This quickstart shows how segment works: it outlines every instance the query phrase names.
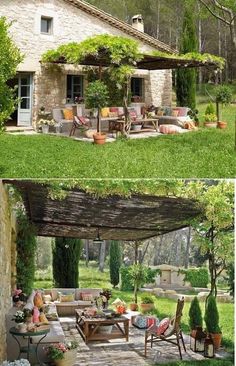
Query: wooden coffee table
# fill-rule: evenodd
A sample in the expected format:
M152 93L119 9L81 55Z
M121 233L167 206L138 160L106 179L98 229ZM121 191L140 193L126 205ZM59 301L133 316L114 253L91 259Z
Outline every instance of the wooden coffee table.
M80 334L86 343L90 341L99 340L106 340L120 338L125 338L127 342L129 339L129 319L125 318L126 317L121 316L117 318L108 319L104 318L88 318L84 316L82 310L75 310L76 316L76 326ZM113 326L111 333L102 332L101 326L109 326L109 325Z

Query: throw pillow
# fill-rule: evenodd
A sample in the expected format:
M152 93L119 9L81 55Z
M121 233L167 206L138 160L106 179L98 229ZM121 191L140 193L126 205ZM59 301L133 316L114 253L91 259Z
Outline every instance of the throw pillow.
M45 314L42 312L41 312L39 316L39 320L41 323L48 324L49 323L48 319L47 319Z
M168 318L164 318L160 323L157 329L156 334L159 335L163 334L167 329L170 323L170 319Z
M179 114L179 110L174 110L173 108L172 112L172 116L175 117L177 117Z
M43 300L40 292L38 291L37 291L34 298L34 305L38 307L39 308L41 308L43 305Z
M73 302L74 300L74 294L69 294L63 295L65 294L60 294L60 302Z
M101 115L104 119L105 118L109 116L110 109L107 107L103 108L101 110Z
M109 112L109 117L112 118L118 117L118 112Z
M63 113L65 121L66 120L73 120L73 111L70 109L63 109Z
M52 300L52 298L50 294L44 294L42 297L44 303L49 302L53 301Z
M110 112L115 113L117 113L117 116L119 112L119 108L117 107L111 107L109 108Z
M36 293L35 290L33 290L28 298L25 307L24 305L24 309L26 309L33 310L34 304L34 298Z
M159 320L156 317L152 316L147 316L140 315L136 316L132 324L141 329L144 329L149 328L149 329L153 326L155 326L159 324Z
M91 303L94 299L93 298L93 294L89 293L81 293L81 297L83 301L91 301Z

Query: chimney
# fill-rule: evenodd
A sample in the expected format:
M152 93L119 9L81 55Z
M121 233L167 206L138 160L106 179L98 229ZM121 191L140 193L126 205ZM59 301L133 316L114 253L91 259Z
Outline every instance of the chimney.
M139 14L132 17L132 25L135 29L139 31L144 32L144 23L143 18L141 14Z

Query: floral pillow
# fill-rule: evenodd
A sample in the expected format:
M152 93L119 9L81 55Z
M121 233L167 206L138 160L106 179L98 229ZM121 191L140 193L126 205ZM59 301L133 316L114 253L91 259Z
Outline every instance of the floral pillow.
M159 320L156 317L152 316L147 316L139 315L134 319L133 324L134 325L139 328L142 329L146 329L159 324Z
M89 293L81 293L81 297L83 301L91 301L92 303L93 299L93 294Z
M156 334L159 335L164 334L164 333L167 329L168 328L170 323L170 319L168 318L164 318L160 323L158 327L157 326Z

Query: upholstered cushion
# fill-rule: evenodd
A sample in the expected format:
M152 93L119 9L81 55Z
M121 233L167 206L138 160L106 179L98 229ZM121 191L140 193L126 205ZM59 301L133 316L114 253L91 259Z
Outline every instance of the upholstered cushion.
M91 301L92 303L93 299L94 301L93 294L89 293L83 293L82 291L81 295L81 299L84 301Z
M48 319L47 319L45 314L43 313L44 312L40 313L39 317L39 321L42 323L48 324L49 323Z
M73 120L73 113L72 109L63 109L63 113L65 121L66 120Z
M164 110L164 115L167 116L171 116L172 114L172 108L168 106L163 106L165 107L162 107L163 112Z
M75 300L82 300L81 293L90 293L92 294L94 298L98 296L99 296L100 292L102 292L102 289L97 288L93 289L95 288L76 288L75 291Z
M168 318L164 318L160 323L157 328L156 334L159 335L163 334L167 329L170 323L170 319Z
M112 118L118 117L118 112L109 112L109 117Z
M177 110L173 109L172 112L172 114L170 114L174 117L177 117L179 114L179 110Z
M172 125L160 125L159 128L159 132L165 134L175 134L180 132L181 130L182 129L178 126Z
M117 107L110 107L109 109L111 113L117 113L118 116L119 108Z
M53 301L52 300L52 296L49 294L43 294L42 297L44 303L47 302Z
M33 310L34 304L34 298L36 293L35 290L33 290L28 298L25 307L24 305L24 309L26 309Z
M70 302L74 301L74 294L68 294L66 295L60 294L60 297L59 298L61 302Z

